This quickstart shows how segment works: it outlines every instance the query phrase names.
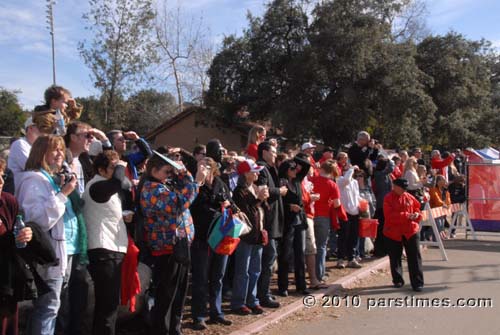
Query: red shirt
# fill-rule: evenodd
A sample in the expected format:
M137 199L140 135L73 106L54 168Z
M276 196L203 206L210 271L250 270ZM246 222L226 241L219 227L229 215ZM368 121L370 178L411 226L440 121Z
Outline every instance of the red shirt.
M400 170L400 166L395 166L395 167L391 175L391 179L394 180L400 178L402 178L403 174L401 168Z
M384 223L383 234L390 239L397 241L401 241L403 236L408 239L419 231L419 222L422 218L421 214L418 219L412 220L408 217L413 213L421 213L420 208L420 203L410 194L406 192L399 196L393 190L385 196L383 206L385 222Z
M249 144L246 151L248 156L250 156L254 158L256 162L258 159L258 145L256 144Z
M302 199L305 212L307 217L312 219L313 217L314 219L314 207L312 201L311 203L311 198L310 194L306 189L303 181L301 185L302 193Z
M436 157L432 159L431 160L431 168L439 170L439 174L445 176L447 175L445 171L446 167L450 165L454 160L455 156L453 154L444 159L441 159Z
M338 187L334 181L328 178L321 176L314 176L309 179L314 184L314 193L320 193L320 199L314 203L315 217L330 217L330 202L335 199L340 199L340 193Z

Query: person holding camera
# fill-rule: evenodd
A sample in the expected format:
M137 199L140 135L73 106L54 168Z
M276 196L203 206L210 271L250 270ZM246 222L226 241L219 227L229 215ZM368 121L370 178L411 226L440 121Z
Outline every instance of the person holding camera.
M228 255L217 254L210 249L208 242L210 226L217 215L221 213L221 208L231 208L233 214L240 210L234 205L229 188L220 177L220 172L216 162L211 158L205 158L199 161L198 165L202 165L209 170L204 184L200 187L198 195L190 208L197 237L191 246L192 261L192 314L195 330L202 330L207 328L205 321L207 314L207 302L210 302L210 323L226 325L232 325L231 321L226 319L222 310L222 283L228 260Z
M360 131L357 135L357 140L353 143L349 149L348 154L349 159L351 164L359 166L368 176L370 172L365 165L366 158L374 162L377 158L378 154L381 147L380 143L376 140L370 138L370 134L365 131Z
M84 192L86 183L92 178L94 174L92 165L88 155L81 155L89 152L90 145L95 137L102 142L104 147L110 149L111 145L102 131L93 128L89 125L80 121L73 121L68 125L64 138L67 149L66 154L66 158L67 164L64 165L68 174L74 173L77 179L77 186L74 193L70 195L73 207L79 219L78 229L77 234L86 241L87 232L85 223L83 218L81 197ZM58 332L65 334L82 334L83 329L82 324L83 320L81 316L86 310L88 303L88 290L90 278L86 266L88 262L86 247L82 245L78 254L68 245L68 268L63 285L61 296L61 306L56 327Z
M41 135L34 143L26 164L25 172L21 174L19 189L18 200L25 214L24 218L26 222L30 221L36 223L43 231L48 232L51 244L59 261L57 265L46 267L41 267L37 270L49 288L49 292L40 296L33 302L34 308L29 325L29 334L38 335L53 335L55 328L55 323L60 304L60 296L63 279L68 266L67 260L68 246L74 247L74 252L78 252L80 240L77 231L77 218L74 212L69 196L76 188L77 180L73 175L58 177L64 161L65 146L64 141L61 137L53 135Z
M153 150L154 154L148 161L145 170L138 187L138 191L140 195L140 210L145 219L144 230L146 244L149 248L154 264L153 271L154 305L151 311L151 334L181 334L181 324L184 306L188 285L188 274L190 266L189 247L194 238L194 228L193 221L189 207L198 195L199 187L204 184L209 170L203 165L198 166L198 170L194 179L180 161L176 162Z
M86 186L83 198L85 205L83 211L87 227L88 237L89 272L94 283L95 304L92 334L97 335L115 334L115 325L120 295L121 266L127 250L128 242L127 232L125 224L133 221L130 215L124 216L121 201L119 195L120 190L131 188L131 182L125 175L126 163L120 160L117 152L109 150L96 156L94 160L94 168L97 173L94 177Z

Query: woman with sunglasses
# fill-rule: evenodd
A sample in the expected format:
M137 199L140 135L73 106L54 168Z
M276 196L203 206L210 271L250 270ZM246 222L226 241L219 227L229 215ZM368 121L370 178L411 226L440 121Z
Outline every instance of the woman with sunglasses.
M279 175L282 186L287 186L288 191L283 198L285 221L284 235L280 244L280 250L278 253L278 288L280 296L288 296L288 271L293 251L296 291L301 294L311 294L307 289L305 277L305 249L307 222L302 198L302 182L306 176L311 166L308 160L296 157L292 160L286 160L280 166L279 171Z
M65 178L57 178L64 161L65 146L64 141L61 137L53 135L42 135L34 143L26 164L25 173L21 174L18 196L18 200L22 207L25 214L25 221L30 221L35 223L48 233L51 244L59 261L58 265L36 269L49 288L48 292L40 296L33 302L34 308L29 324L29 333L35 335L45 334L52 335L55 330L55 323L60 304L60 297L63 280L68 266L67 261L67 245L78 249L79 237L76 233L77 220L69 196L75 189L77 181L75 176L71 176L69 180Z

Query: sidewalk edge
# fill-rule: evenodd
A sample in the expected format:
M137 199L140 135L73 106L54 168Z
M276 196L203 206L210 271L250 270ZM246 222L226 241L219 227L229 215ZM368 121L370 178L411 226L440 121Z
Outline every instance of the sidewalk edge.
M312 295L319 298L326 294L332 294L342 288L351 288L356 282L369 276L374 272L382 269L389 268L389 257L384 257L380 259L372 262L369 265L358 270L329 284L329 288L318 292ZM302 298L288 305L283 307L276 311L256 321L230 333L230 335L248 335L257 333L262 331L270 325L283 319L304 307Z

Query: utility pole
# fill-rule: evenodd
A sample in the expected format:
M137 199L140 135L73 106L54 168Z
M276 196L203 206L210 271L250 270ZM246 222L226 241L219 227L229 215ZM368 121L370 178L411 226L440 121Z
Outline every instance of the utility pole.
M47 17L46 15L48 27L47 25L47 27L51 36L52 50L52 59L53 81L53 85L56 85L56 80L55 59L55 54L54 33L54 24L53 11L53 7L56 3L56 1L54 0L46 0L47 2L47 11L46 9Z

